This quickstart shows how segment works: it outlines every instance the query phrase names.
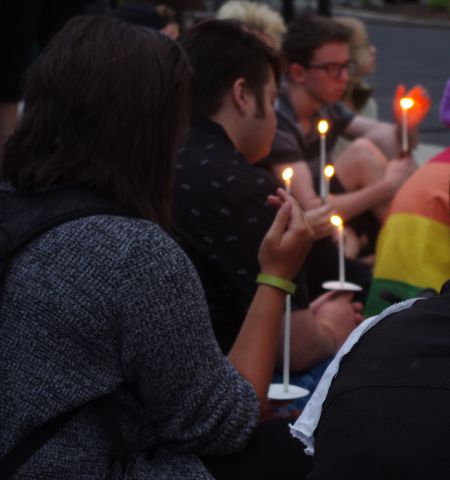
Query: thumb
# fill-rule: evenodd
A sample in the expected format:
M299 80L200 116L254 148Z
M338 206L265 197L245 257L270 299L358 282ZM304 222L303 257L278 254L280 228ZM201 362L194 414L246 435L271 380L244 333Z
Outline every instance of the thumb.
M271 238L273 240L278 244L281 242L281 239L289 224L291 217L292 206L289 202L284 202L279 209L271 226L268 231L266 236Z
M352 300L354 296L354 293L349 291L342 291L338 296L338 298L342 301L350 303Z
M401 84L399 84L396 89L395 95L394 96L395 100L399 102L400 100L404 95L406 90L405 85Z

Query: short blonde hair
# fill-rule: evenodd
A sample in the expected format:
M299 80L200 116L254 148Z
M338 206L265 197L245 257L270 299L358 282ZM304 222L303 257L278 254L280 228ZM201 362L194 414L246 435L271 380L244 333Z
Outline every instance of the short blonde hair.
M334 20L338 23L350 29L352 33L349 42L349 48L351 59L357 63L357 76L364 67L364 66L369 60L369 52L370 44L365 24L359 19L352 17L335 17Z
M281 50L282 36L287 30L286 26L280 14L266 5L243 0L230 0L221 6L217 13L217 19L233 19L244 23L249 27L265 35L268 39L272 47L277 50Z

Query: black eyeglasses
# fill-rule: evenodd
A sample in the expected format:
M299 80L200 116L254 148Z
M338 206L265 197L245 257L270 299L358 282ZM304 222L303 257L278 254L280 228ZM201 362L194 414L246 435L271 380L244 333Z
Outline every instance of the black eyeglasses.
M344 63L332 62L315 65L310 65L305 68L310 69L319 69L324 71L331 77L337 79L341 77L344 70L348 70L347 71L349 75L354 75L356 71L356 63L352 61L349 61Z

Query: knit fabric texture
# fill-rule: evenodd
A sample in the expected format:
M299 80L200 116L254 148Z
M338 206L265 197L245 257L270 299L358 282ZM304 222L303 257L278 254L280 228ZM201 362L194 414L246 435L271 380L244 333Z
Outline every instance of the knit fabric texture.
M0 458L9 452L16 443L40 425L82 404L87 404L54 438L43 446L14 476L18 479L90 479L118 478L135 479L205 479L211 476L196 455L228 454L244 446L258 420L258 403L254 390L222 355L213 336L203 290L194 268L175 242L157 226L149 221L103 215L99 215L68 222L52 229L31 242L14 257L1 281L0 300ZM118 461L112 453L112 444L99 419L98 409L88 402L106 395L129 450L126 472L122 472Z

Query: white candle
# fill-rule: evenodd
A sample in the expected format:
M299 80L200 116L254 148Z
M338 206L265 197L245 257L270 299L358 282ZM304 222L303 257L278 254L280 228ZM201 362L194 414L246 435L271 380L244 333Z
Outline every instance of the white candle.
M283 369L283 389L285 393L289 392L289 384L290 354L290 343L291 321L291 296L288 294L285 299L285 311L284 334L284 346ZM282 171L282 177L285 183L285 186L287 193L291 194L291 184L294 171L291 167L288 167Z
M283 379L283 388L284 392L288 392L290 379L289 375L290 365L290 342L291 320L291 295L287 295L285 301L285 311L284 334L284 344Z
M334 166L330 164L329 164L325 166L323 174L326 180L325 185L325 194L326 198L329 194L330 184L331 179L333 176L335 172Z
M400 99L400 104L402 111L402 126L401 130L402 150L405 153L409 151L408 138L407 117L407 113L409 109L413 107L414 102L411 98L405 97Z
M326 181L324 176L324 172L326 160L326 134L328 130L328 123L325 119L318 122L318 129L320 136L320 170L321 174L320 179L320 197L324 199L326 195Z
M332 215L330 219L331 223L337 228L338 232L338 244L339 266L339 281L342 285L345 281L345 274L344 251L344 230L343 221L341 217L337 215Z
M289 193L290 195L291 191L291 183L293 175L293 169L290 167L288 167L282 171L282 177L285 183L285 188L288 194Z
M338 227L339 247L339 281L342 285L345 281L345 273L344 252L344 229L342 225Z

